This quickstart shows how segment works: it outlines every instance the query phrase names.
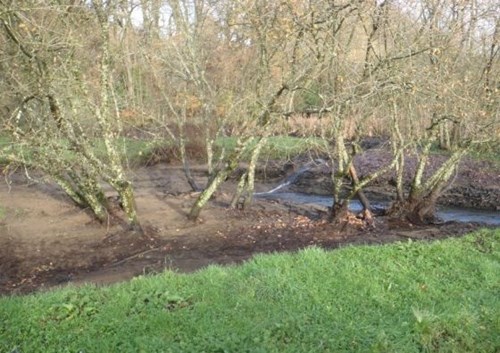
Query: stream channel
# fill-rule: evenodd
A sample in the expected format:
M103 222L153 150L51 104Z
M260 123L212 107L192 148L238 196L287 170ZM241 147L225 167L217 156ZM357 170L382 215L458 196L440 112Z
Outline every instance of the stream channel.
M437 211L437 215L443 222L453 221L477 223L481 223L489 225L500 226L500 212L461 208L445 207L438 207ZM332 204L332 196L308 194L293 192L272 192L256 194L256 197L278 200L291 204L306 206L308 205L315 206L330 207ZM362 206L359 200L353 199L349 205L349 209L355 212L362 211ZM371 202L372 207L377 208L386 208L390 202Z
M271 190L266 192L254 193L255 197L278 200L292 205L296 205L318 207L324 208L331 207L333 199L329 196L286 191L288 187L294 183L300 175L310 169L308 164L290 176L282 183ZM438 207L437 212L437 217L444 222L453 221L475 223L479 223L496 226L500 226L500 212L474 209L449 207ZM362 206L359 200L353 199L349 205L349 209L354 212L358 212L362 210ZM373 209L386 209L389 205L390 201L370 202Z

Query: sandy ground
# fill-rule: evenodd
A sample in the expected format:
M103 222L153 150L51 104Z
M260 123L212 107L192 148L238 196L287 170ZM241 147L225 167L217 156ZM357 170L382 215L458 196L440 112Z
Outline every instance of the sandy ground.
M374 226L368 227L355 219L342 227L331 225L324 221L311 219L309 210L293 209L276 201L256 200L249 210L229 210L227 206L235 181L229 181L203 212L199 221L191 222L185 218L197 195L190 192L180 167L159 164L132 171L140 220L145 230L145 236L128 231L124 225L114 221L104 225L97 223L87 211L77 208L55 185L48 183L32 183L21 170L10 176L9 183L0 181L0 294L24 293L70 283L77 284L88 282L103 284L126 280L138 275L157 272L167 268L183 272L196 270L210 264L230 264L244 261L256 253L299 249L313 245L334 248L352 244L376 244L409 239L432 239L463 234L477 228L477 224L450 223L420 227L381 218L376 219ZM259 183L257 191L269 190L279 182L276 178L272 183ZM201 185L207 179L202 167L193 171ZM281 172L273 176L284 177Z

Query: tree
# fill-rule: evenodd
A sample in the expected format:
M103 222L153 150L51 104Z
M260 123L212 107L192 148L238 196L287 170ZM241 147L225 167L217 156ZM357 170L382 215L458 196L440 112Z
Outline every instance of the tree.
M83 208L89 207L99 221L105 221L109 212L108 203L100 183L101 179L111 185L118 193L129 224L133 229L141 230L135 208L131 184L126 178L117 148L117 129L113 123L112 96L113 89L110 80L109 27L109 14L101 2L93 2L93 8L80 7L77 12L71 7L29 6L13 5L2 2L7 10L2 13L2 33L9 46L4 58L11 68L11 89L18 95L16 107L4 124L4 129L9 132L15 141L7 155L12 162L41 170L57 182L73 201ZM90 27L98 25L100 37L93 38L101 45L94 46L89 42L83 41L81 35L72 30L76 27L82 29L86 26ZM100 63L97 70L99 78L86 76L93 60L84 54L87 49L100 54ZM101 135L105 150L103 158L97 155L92 134ZM94 116L97 125L92 125Z
M230 205L250 204L254 190L255 169L271 136L286 133L290 118L315 115L324 153L329 156L333 183L331 220L341 219L351 198L360 198L369 219L370 204L363 188L394 168L398 203L399 215L419 222L432 218L435 201L452 180L461 157L477 146L498 137L499 6L494 0L330 1L167 0L143 1L126 0L75 2L66 5L0 0L2 28L0 38L5 51L0 53L3 126L17 142L3 153L14 162L42 170L61 186L79 206L91 208L98 219L105 220L110 209L100 183L108 183L118 193L129 223L138 227L131 183L126 176L118 145L121 136L132 130L160 141L170 140L179 154L191 189L201 192L188 217L195 220L214 193L236 168L244 169ZM369 174L361 174L355 163L364 136L379 135L388 140L393 153L389 161ZM197 145L209 172L207 185L198 185L190 172L190 146ZM431 173L427 165L436 144L447 151L447 160ZM133 22L134 9L142 11L143 23ZM98 139L103 139L103 154L93 146ZM223 147L226 140L237 141L235 149ZM410 157L418 160L415 170L411 169Z
M204 127L209 175L209 182L190 212L190 218L194 220L213 193L246 156L250 155L250 164L241 181L234 200L245 194L249 203L253 192L255 166L261 150L282 114L279 106L301 81L305 80L311 68L300 61L308 55L301 43L300 28L294 28L290 18L282 19L278 16L289 8L266 0L252 5L244 1L235 3L218 2L217 12L205 2L198 2L191 8L180 1L172 1L168 3L172 9L171 32L168 59L163 60L172 78L181 83L170 91L178 92L178 87L183 87L181 93L192 96L198 104L191 118L186 115L187 109L177 106L175 97L165 97L169 106L179 125L181 148L183 139L182 132L187 120L197 121ZM235 151L226 154L223 150L216 158L213 152L216 139L222 135L228 126L232 126L233 134L237 135L238 145ZM212 45L209 49L205 43L211 41Z
M498 123L498 106L493 108L491 97L486 88L488 79L484 69L491 61L491 50L489 56L487 47L495 46L495 34L489 37L489 43L481 47L474 43L474 37L485 35L475 27L478 16L494 28L495 18L490 18L494 8L499 6L486 1L460 4L456 2L444 0L422 4L421 37L423 42L429 43L428 60L424 61L419 58L408 63L419 66L419 75L411 77L411 87L398 90L398 94L385 100L392 102L394 120L393 151L398 154L396 191L397 201L388 212L394 216L403 217L415 222L426 222L435 219L435 206L438 198L452 181L462 157L472 148L479 143L483 143L493 137L486 132ZM437 144L449 150L448 158L434 171L426 173L428 161L433 147ZM406 171L405 156L411 151L418 159L417 165L412 174L410 184L405 188L403 175ZM449 131L451 126L454 133L451 139ZM408 189L406 195L404 189Z

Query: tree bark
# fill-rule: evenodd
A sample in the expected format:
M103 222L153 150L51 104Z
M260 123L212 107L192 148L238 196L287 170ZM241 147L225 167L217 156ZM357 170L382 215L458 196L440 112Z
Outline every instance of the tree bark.
M184 125L183 123L179 123L180 136L179 139L179 145L181 157L181 159L183 166L183 170L187 180L191 188L194 192L197 192L201 190L192 176L191 171L189 164L188 157L186 151L186 146L184 129Z
M420 224L431 223L437 220L435 212L437 200L442 193L454 172L457 170L458 164L465 153L467 149L463 149L454 152L447 161L443 163L425 183L420 183L417 188L413 189L413 184L407 199L403 201L399 200L392 205L388 211L388 215L398 218L403 218L413 223Z
M200 195L193 206L188 216L188 219L193 220L197 220L199 216L202 209L210 199L213 194L218 188L226 179L228 176L235 168L231 167L232 166L228 166L223 169L216 172L213 178L208 186Z
M231 206L233 208L237 207L239 203L242 196L244 196L244 201L242 205L244 209L249 206L253 199L255 180L255 172L258 160L262 149L268 141L267 137L261 137L257 144L252 152L251 159L247 170L241 177L237 187L237 190L232 199Z
M143 234L143 230L138 218L136 208L134 195L132 185L130 182L126 181L125 182L121 182L121 184L118 188L121 201L122 205L124 211L127 216L128 223L133 231L137 231Z
M366 211L371 212L371 206L369 201L362 189L356 190L356 194L361 203L363 207L363 212ZM356 170L353 164L351 163L349 167L349 172L352 182L353 187L357 189L357 185L359 185L359 178L358 178Z

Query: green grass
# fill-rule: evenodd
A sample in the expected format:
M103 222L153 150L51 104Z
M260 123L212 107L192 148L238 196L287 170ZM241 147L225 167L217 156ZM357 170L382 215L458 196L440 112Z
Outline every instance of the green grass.
M10 139L6 136L2 134L0 134L0 166L4 165L8 163L7 159L3 156L2 152L10 143Z
M117 147L123 158L127 160L132 165L141 164L148 161L157 146L162 145L157 141L150 141L121 137L117 142ZM2 149L8 150L11 146L15 152L19 153L19 145L13 144L8 137L0 135L0 165L7 164L7 159L2 157ZM102 139L94 139L92 145L95 154L101 158L105 158L106 154L104 142ZM75 160L75 155L68 147L68 142L64 141L60 141L60 147L67 150L62 154L67 160ZM29 160L32 156L33 152L33 148L24 148L24 157Z
M125 158L132 165L142 164L150 159L156 148L162 145L166 145L166 141L165 143L153 140L143 140L120 137L117 143L118 149L124 159ZM102 139L96 139L93 146L97 155L102 158L106 156L106 152L104 142Z
M2 147L6 145L10 142L10 139L8 138L9 137L3 134L0 134L0 147Z
M486 161L491 163L495 167L500 167L500 141L495 141L497 142L486 143L478 145L472 146L468 152L467 157L477 161ZM452 154L452 151L446 150L439 147L439 143L437 142L432 144L431 153L435 155L444 155L448 156Z
M320 149L322 145L322 139L315 137L306 138L287 136L272 136L265 147L261 153L261 158L268 159L287 159L312 150L316 150ZM222 138L217 141L217 146L220 148L224 147L231 152L236 146L237 137L228 137L226 138ZM256 142L255 142L249 146L254 146ZM250 154L245 157L249 158Z
M312 248L293 254L262 255L239 267L213 267L188 275L166 272L157 276L137 278L127 283L106 287L71 288L21 297L7 297L0 299L0 352L319 352L498 352L500 348L500 230L484 230L462 238L428 243L403 243L374 247L350 247L330 252Z
M497 144L491 143L493 144L487 144L473 148L469 155L472 158L479 161L488 161L492 163L496 167L500 167L500 142L495 143Z
M261 153L261 158L268 159L288 159L299 154L304 153L313 149L319 149L322 141L318 138L301 138L285 136L276 136L270 138L268 143ZM139 165L149 161L157 147L167 146L167 142L133 139L122 137L116 142L119 150L123 157L132 165ZM8 137L0 135L0 165L7 164L6 158L1 158L2 150L12 145L14 151L19 150L19 146L13 145ZM224 147L230 151L236 147L236 138L229 137L218 140L216 144L218 148ZM94 151L97 156L102 158L106 156L104 142L100 139L95 139L93 143ZM69 150L63 155L68 159L74 159L74 154ZM24 148L25 158L29 159L32 153L29 148ZM63 147L68 144L62 140L61 145ZM250 153L246 154L245 158L250 158ZM251 146L255 146L254 142Z

